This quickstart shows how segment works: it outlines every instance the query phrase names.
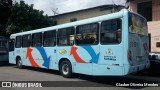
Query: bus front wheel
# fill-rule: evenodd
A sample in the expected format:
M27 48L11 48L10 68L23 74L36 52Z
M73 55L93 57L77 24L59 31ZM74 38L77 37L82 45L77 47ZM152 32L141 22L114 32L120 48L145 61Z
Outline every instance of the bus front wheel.
M23 67L21 58L18 58L17 61L17 67L20 69L24 68Z
M67 78L71 77L72 73L72 67L70 62L66 60L64 62L63 60L60 64L60 72L63 77Z

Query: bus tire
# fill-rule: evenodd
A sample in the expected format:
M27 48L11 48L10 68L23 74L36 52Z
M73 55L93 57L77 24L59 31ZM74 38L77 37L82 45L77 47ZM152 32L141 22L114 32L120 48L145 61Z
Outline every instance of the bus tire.
M21 69L23 68L22 62L21 58L19 58L17 59L17 63L16 63L18 68Z
M62 76L66 78L70 78L72 74L72 67L70 62L66 60L64 62L63 60L60 64L60 72Z

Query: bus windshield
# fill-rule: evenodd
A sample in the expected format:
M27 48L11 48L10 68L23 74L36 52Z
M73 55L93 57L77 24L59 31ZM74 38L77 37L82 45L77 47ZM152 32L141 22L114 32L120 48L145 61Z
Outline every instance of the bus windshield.
M129 13L129 31L130 33L134 33L147 36L148 34L147 22L146 19L145 19L142 17L133 13Z

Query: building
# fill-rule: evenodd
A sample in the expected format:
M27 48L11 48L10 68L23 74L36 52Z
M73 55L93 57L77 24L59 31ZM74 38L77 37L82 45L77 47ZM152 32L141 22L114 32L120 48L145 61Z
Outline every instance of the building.
M127 0L127 5L129 6L129 10L135 12L136 12L142 15L147 19L148 23L148 29L150 34L151 32L151 51L154 52L160 52L160 0Z
M85 9L71 12L60 14L53 16L49 16L52 18L53 18L55 25L64 24L64 23L73 22L79 20L85 19L98 16L108 14L114 12L116 12L122 9L123 8L125 7L120 5L119 6L111 5L101 5L103 6L99 6Z
M140 14L146 18L148 22L148 29L150 34L151 32L151 51L157 52L160 51L160 0L127 0L126 6L127 5L129 10L133 12L136 12ZM64 24L64 23L73 22L75 21L84 19L94 17L111 13L116 12L122 9L122 8L126 8L124 6L106 5L101 5L103 6L99 6L86 9L76 11L60 14L53 16L49 16L52 18L53 18L55 25Z

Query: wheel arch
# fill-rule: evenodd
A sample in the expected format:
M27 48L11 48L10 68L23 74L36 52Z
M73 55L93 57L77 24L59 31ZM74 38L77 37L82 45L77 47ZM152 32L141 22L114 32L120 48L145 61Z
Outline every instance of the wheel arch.
M63 61L67 61L70 62L72 69L73 70L73 66L70 60L70 59L63 57L65 58L61 58L58 63L58 68L60 72L60 65ZM72 71L72 72L73 72L74 71Z
M71 59L65 58L61 58L59 61L58 65L59 67L59 71L63 77L68 78L72 77L73 73L73 66L70 60Z
M18 60L20 58L21 60L21 58L18 54L16 57L16 65Z

